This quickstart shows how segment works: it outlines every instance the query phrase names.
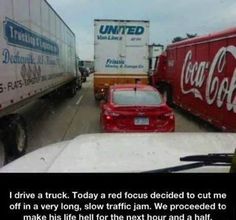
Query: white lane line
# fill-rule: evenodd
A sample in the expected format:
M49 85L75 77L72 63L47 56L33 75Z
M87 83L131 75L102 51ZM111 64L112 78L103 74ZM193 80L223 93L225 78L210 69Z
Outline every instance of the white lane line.
M76 103L76 105L79 105L83 97L83 94Z

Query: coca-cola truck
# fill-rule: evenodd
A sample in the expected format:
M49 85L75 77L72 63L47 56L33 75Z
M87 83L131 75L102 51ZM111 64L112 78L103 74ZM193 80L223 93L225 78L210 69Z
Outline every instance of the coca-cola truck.
M170 104L174 104L205 120L224 131L231 131L236 132L236 28L232 28L224 31L182 41L169 45L157 61L156 69L153 75L152 81L153 85L157 86L167 97L167 102Z

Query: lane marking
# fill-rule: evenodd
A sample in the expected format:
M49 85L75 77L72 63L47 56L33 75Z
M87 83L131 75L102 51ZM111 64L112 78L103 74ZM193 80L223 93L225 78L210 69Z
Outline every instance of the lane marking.
M83 94L76 103L76 105L79 105L83 97Z

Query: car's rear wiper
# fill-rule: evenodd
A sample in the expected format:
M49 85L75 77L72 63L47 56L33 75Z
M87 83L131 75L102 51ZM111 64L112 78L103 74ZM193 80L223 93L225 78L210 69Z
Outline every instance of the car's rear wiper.
M194 163L187 164L176 166L160 169L146 171L143 173L169 173L187 170L201 167L206 166L231 166L234 158L235 156L235 154L229 153L222 153L218 154L199 155L195 155L183 157L180 158L180 161L183 161L196 162Z

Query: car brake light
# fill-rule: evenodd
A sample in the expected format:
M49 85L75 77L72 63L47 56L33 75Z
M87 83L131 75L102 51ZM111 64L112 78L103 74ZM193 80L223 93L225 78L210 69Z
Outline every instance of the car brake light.
M111 117L116 117L120 115L117 113L106 110L107 111L104 111L105 118L108 120L111 120L113 118Z
M173 112L168 112L170 113L165 113L159 116L158 118L163 120L164 119L168 118L172 120L174 119L174 115Z
M165 113L164 116L170 118L170 119L174 119L174 115L173 112L168 112L170 113Z
M111 120L113 118L109 115L106 115L105 119L106 117L106 120Z

